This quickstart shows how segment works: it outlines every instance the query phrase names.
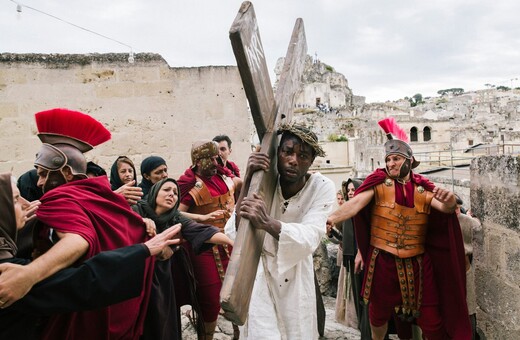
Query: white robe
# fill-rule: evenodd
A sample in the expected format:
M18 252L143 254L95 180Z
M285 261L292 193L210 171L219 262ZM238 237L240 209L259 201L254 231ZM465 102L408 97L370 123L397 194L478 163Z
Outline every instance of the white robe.
M313 260L312 255L326 232L326 221L335 201L335 187L332 181L318 173L313 173L302 190L288 200L283 199L279 183L273 200L271 216L283 223L278 241L270 235L266 233L261 260L259 264L251 299L248 317L241 330L240 339L267 339L271 340L282 339L318 339ZM226 226L226 233L233 238L235 221L231 217Z

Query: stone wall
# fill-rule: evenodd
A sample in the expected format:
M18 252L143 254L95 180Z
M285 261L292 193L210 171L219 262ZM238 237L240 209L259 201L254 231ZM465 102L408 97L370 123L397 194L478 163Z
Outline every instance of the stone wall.
M497 157L486 156L475 159L471 165L471 206L475 215L481 219L483 232L474 239L474 261L476 273L477 302L479 309L477 313L478 325L485 334L487 339L520 339L520 163L520 157L505 156Z
M240 168L244 169L250 149L252 123L237 67L231 66L216 66L185 68L171 68L158 54L136 54L134 64L128 63L126 54L56 55L28 54L0 54L0 125L2 148L0 155L0 172L12 171L16 176L31 168L41 142L37 139L33 113L57 107L63 107L88 113L103 123L112 133L112 140L87 153L86 157L108 170L115 159L120 155L127 155L137 164L137 170L142 159L152 154L159 155L165 158L170 169L169 175L176 178L191 164L190 153L191 143L200 139L210 139L219 134L228 134L233 142L231 159L236 161Z

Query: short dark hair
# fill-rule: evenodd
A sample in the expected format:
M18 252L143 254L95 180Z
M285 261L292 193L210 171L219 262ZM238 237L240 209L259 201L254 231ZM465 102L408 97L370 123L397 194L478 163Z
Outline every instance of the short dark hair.
M231 148L231 144L232 144L231 140L227 135L221 134L223 135L218 135L213 138L213 141L220 143L222 141L226 141L228 145L229 148Z

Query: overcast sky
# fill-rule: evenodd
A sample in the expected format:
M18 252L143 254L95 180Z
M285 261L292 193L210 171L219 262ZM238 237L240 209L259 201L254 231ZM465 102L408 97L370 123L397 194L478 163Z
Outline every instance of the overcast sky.
M520 0L448 0L420 1L403 0L259 0L253 1L272 82L274 76L272 72L278 58L284 56L296 18L301 17L304 21L309 54L318 56L321 61L332 66L346 77L355 95L365 96L368 102L394 100L419 93L425 96L435 96L438 90L455 87L473 90L485 88L484 84L520 87ZM172 67L219 65L236 65L228 35L229 30L242 1L226 0L88 0L22 0L20 4L33 7L131 46L135 52L151 52L161 54ZM9 0L0 0L0 52L23 53L89 53L128 52L129 48L115 42L84 31L27 8L17 13L16 4Z

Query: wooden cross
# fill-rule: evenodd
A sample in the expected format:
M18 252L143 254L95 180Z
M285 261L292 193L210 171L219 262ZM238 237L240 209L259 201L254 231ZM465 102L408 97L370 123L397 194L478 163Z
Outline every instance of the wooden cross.
M304 28L302 19L297 19L286 56L275 98L269 76L254 10L251 2L245 0L242 4L230 30L230 37L233 49L254 122L261 144L261 152L267 153L272 161L268 172L258 171L253 174L249 187L243 187L242 191L246 196L257 192L263 197L268 209L270 209L275 191L277 180L276 153L278 141L276 130L282 121L290 121L292 117L294 97L296 92L300 87L300 79L303 72L307 50ZM232 253L220 294L221 306L227 318L240 326L244 324L248 313L251 295L266 231L255 229L247 219L241 219Z

